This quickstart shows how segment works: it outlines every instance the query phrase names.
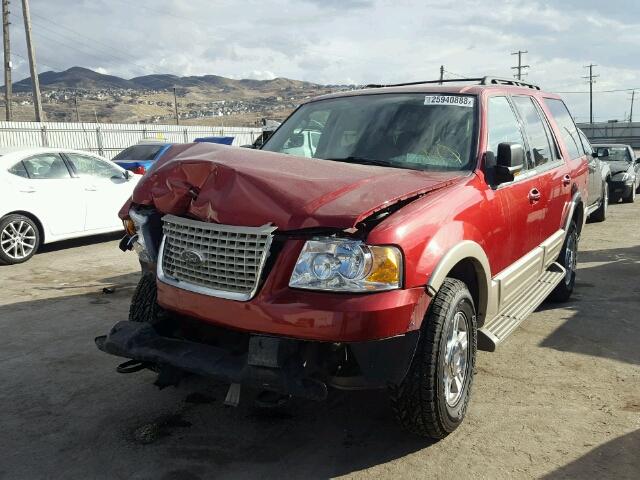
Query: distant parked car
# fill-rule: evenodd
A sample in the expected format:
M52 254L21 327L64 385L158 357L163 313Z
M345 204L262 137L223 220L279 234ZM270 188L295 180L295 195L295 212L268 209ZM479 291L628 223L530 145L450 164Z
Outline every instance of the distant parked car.
M608 162L603 161L598 158L585 134L578 128L579 137L582 142L583 148L588 160L589 175L588 186L588 190L589 194L587 212L588 217L591 221L600 222L604 221L606 217L609 200L609 183L611 179L611 171Z
M634 152L629 145L619 144L594 144L593 147L598 158L608 163L611 169L610 196L612 200L616 201L622 198L624 202L633 203L635 200L637 191L640 185L640 160L635 158Z
M24 262L33 256L41 244L72 238L121 230L123 226L118 216L118 210L131 195L140 177L122 168L108 160L84 151L39 148L11 149L0 149L0 263L12 264Z
M151 140L143 140L136 144L125 149L114 157L113 161L121 167L134 173L142 175L150 168L152 164L160 158L173 144L168 142Z

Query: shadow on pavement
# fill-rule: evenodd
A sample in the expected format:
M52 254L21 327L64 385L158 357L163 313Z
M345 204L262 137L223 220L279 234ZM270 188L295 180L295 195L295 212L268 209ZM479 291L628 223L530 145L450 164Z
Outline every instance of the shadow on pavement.
M121 231L109 233L89 236L60 241L47 244L41 246L36 254L68 249L90 245L120 239L125 234Z
M572 299L566 304L544 303L541 309L557 308L559 304L575 313L548 337L541 342L541 346L559 350L612 359L617 361L640 365L640 285L640 246L627 248L587 251L579 253L579 261L582 265L578 271L576 285ZM606 262L599 265L589 265L597 262Z
M126 318L129 302L138 274L128 274L96 281L115 285L115 293L105 295L100 288L89 294L63 296L0 306L0 375L3 379L0 402L3 420L0 441L10 453L0 463L0 478L43 478L55 471L60 478L209 478L223 472L226 477L259 478L281 478L285 474L292 478L325 478L342 475L395 460L430 446L431 442L402 432L395 423L384 391L352 392L332 391L327 401L319 403L295 400L284 409L277 411L259 410L253 407L252 398L256 392L243 389L240 407L232 408L223 405L227 386L191 377L178 387L159 390L152 385L156 375L149 371L126 375L116 374L115 367L124 360L99 352L93 343L94 337L106 333L115 322Z
M590 478L601 479L607 478L621 480L627 479L632 480L637 480L640 476L640 430L636 430L606 443L592 450L588 454L556 470L543 478L547 480L574 479Z

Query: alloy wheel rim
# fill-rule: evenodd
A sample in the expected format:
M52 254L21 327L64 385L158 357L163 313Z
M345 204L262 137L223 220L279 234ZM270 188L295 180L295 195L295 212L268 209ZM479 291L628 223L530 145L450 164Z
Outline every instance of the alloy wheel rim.
M576 238L574 234L571 234L567 240L567 245L565 255L565 265L566 271L565 276L565 280L566 286L570 284L577 265Z
M468 320L466 316L463 312L457 311L454 317L448 332L445 353L443 376L446 403L453 408L459 401L462 396L464 389L465 381L468 374Z
M17 220L7 224L0 234L0 247L5 255L15 260L21 260L29 256L35 248L36 242L36 236L35 231L31 225L23 220Z

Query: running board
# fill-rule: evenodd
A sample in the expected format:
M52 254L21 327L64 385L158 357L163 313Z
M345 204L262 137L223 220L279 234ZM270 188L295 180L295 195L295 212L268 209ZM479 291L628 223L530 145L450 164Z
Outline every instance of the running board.
M509 305L504 308L498 315L486 323L478 332L478 350L495 351L496 347L502 342L537 308L564 278L566 269L556 262L552 264L548 268L532 287L526 290Z

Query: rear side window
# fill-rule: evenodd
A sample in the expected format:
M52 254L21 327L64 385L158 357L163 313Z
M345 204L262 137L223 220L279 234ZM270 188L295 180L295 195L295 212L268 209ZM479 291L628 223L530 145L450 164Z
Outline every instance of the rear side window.
M552 140L548 138L544 123L531 97L525 96L516 96L513 100L525 124L525 128L528 139L531 152L527 152L528 159L530 167L536 167L554 160L554 154L551 145Z
M51 153L53 154L45 154L34 156L22 161L30 179L59 179L70 178L70 174L68 169L60 155Z
M556 122L559 128L560 132L559 132L572 160L581 157L583 153L582 145L574 122L567 108L562 100L556 99L545 98L545 102Z
M524 139L518 121L512 108L507 98L502 96L490 97L488 101L488 150L497 155L498 145L504 142L517 143L525 147Z
M25 167L22 162L18 162L10 168L8 170L9 173L22 177L27 178L29 177Z

